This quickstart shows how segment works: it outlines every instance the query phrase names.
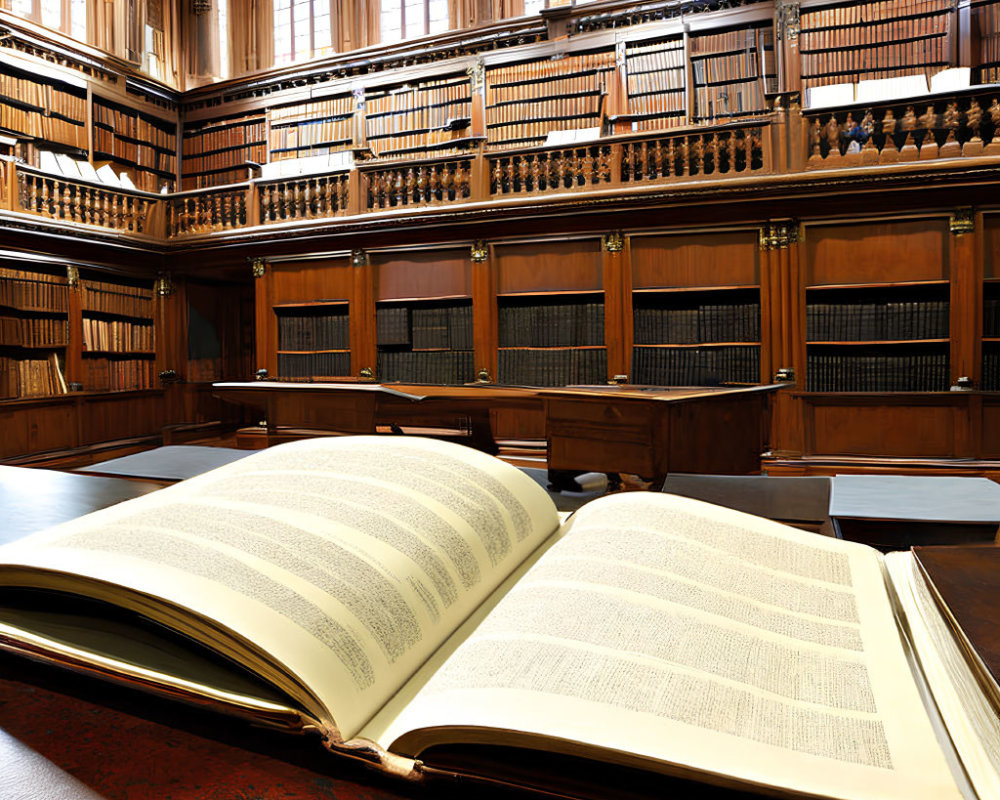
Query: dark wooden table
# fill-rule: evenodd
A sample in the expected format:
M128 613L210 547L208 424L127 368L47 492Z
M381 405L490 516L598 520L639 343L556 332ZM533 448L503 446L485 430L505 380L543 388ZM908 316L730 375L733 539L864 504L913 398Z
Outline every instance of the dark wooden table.
M660 486L669 471L735 474L758 472L769 423L770 400L779 385L730 388L609 386L545 388L488 385L439 386L404 384L254 382L214 384L214 394L220 399L261 409L269 431L284 428L373 434L379 427L398 429L414 423L467 431L467 444L490 453L498 452L490 423L491 411L520 409L544 412L548 468L553 472L595 472L636 474Z

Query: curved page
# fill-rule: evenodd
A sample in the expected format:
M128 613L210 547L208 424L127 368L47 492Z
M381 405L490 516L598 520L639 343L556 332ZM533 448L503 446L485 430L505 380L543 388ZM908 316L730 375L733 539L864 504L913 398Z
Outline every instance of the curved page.
M420 438L361 436L313 439L279 446L155 493L95 513L0 548L0 585L23 585L77 591L128 606L234 657L300 700L336 734L349 738L524 558L558 527L558 515L548 496L532 479L497 459L462 446Z
M568 532L543 555L378 738L400 754L415 756L431 744L488 742L546 748L720 782L779 788L786 792L845 798L945 799L961 797L937 742L902 649L883 580L879 555L869 548L819 536L697 501L661 494L631 493L595 500L572 517Z

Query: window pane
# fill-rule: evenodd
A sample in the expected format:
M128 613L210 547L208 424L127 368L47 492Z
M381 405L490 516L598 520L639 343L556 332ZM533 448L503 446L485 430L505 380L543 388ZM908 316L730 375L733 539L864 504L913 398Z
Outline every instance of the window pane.
M429 33L437 33L449 30L449 19L448 4L447 0L429 0Z
M526 15L537 14L545 7L545 0L524 0L524 10Z
M228 77L230 72L228 45L229 40L228 23L228 0L217 0L218 16L218 26L220 50L220 77Z
M406 0L405 7L405 38L413 38L421 36L425 34L424 6L420 0Z
M62 8L61 0L41 0L41 20L42 24L48 27L58 29L61 24Z
M70 34L73 39L83 43L87 43L87 19L86 0L71 0L70 10L71 20Z
M31 16L33 9L33 0L13 0L11 7L12 12L21 16Z
M390 43L402 40L401 21L402 17L401 6L401 0L382 0L381 4L380 25L381 40L385 43Z

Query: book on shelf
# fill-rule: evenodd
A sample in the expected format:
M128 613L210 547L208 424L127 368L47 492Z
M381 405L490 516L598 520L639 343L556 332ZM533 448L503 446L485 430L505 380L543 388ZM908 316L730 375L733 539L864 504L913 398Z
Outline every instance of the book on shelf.
M278 446L192 479L8 544L0 550L0 644L5 650L87 672L266 725L315 736L332 752L413 781L468 778L544 789L562 796L611 796L624 777L644 773L650 794L663 797L672 778L787 797L925 800L995 797L1000 790L1000 739L995 711L961 659L949 659L944 670L920 671L946 643L925 637L923 617L895 605L920 583L902 559L687 498L652 492L625 492L592 500L563 523L549 495L521 470L470 448L416 437L322 437Z

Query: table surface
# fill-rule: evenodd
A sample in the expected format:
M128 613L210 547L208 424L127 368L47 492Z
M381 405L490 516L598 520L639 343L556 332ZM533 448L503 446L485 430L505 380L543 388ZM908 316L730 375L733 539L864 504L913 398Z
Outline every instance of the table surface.
M839 518L855 518L926 522L978 523L1000 523L1000 485L986 478L941 476L836 475L832 481L829 516Z

